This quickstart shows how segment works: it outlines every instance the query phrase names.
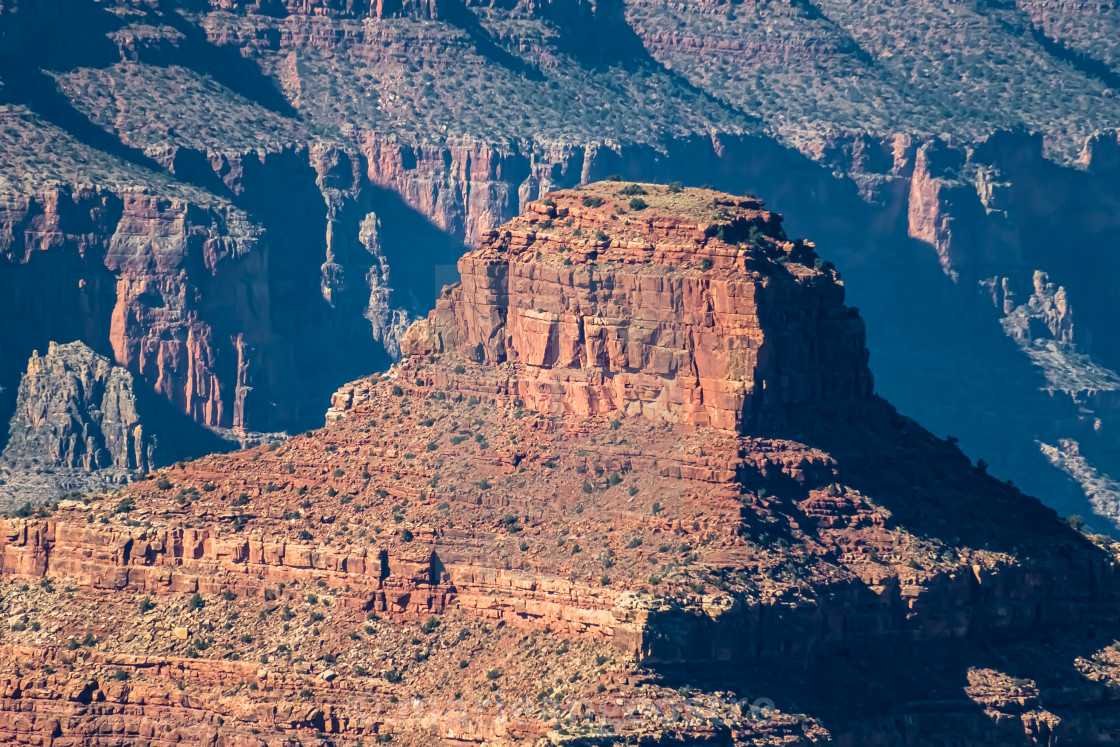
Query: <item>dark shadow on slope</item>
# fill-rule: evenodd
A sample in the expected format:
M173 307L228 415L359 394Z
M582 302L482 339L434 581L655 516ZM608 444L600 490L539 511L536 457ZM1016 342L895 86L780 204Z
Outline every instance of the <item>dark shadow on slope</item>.
M241 55L237 48L230 46L219 46L210 41L204 30L192 23L177 11L171 10L159 16L162 21L183 34L186 40L186 50L191 66L197 71L208 75L230 90L282 116L297 118L297 112L284 95L277 82L265 74L257 64Z
M856 489L872 503L887 509L891 516L886 526L897 526L914 535L936 539L951 547L964 546L1020 556L1047 552L1062 544L1086 553L1096 552L1091 543L1060 520L1055 511L1010 485L987 474L985 466L976 466L951 442L939 439L877 396L867 400L836 404L815 404L790 408L784 413L785 422L756 435L789 439L824 451L836 460L839 481Z
M593 7L576 2L580 11L576 17L545 17L555 23L559 36L558 46L561 51L571 56L583 66L592 69L615 67L632 72L642 70L664 75L683 90L743 121L755 125L761 122L758 118L699 87L686 77L662 64L647 49L644 41L626 18L626 6L623 0L598 0Z
M63 130L85 145L146 169L162 173L162 167L139 149L127 145L114 135L93 122L84 114L73 107L69 99L60 92L54 80L39 69L34 61L26 58L0 58L0 81L4 82L0 90L0 102L26 106L45 121Z
M109 38L109 34L122 28L125 24L120 18L91 0L73 0L63 4L61 17L48 24L35 28L33 34L36 43L26 45L24 52L25 59L32 64L51 70L64 71L82 67L101 68L118 62L120 58L117 45Z
M140 149L126 144L117 134L92 120L75 106L46 71L63 72L81 67L104 68L120 61L117 45L106 36L124 26L116 16L88 2L75 2L68 8L66 21L51 28L37 30L38 42L21 55L0 55L0 103L24 105L45 121L65 131L84 145L153 172L166 173L164 167ZM194 154L198 163L188 162L192 154L184 152L176 156L175 177L222 197L231 198L229 191L208 165L201 154ZM221 81L231 76L214 75L215 71L257 67L246 59L240 68L223 60L204 71ZM258 77L265 78L258 70Z
M977 4L977 11L992 18L1013 36L1022 36L1027 34L1051 56L1069 64L1086 76L1092 78L1113 89L1120 88L1120 74L1105 63L1084 52L1072 48L1060 39L1049 36L1043 28L1035 23L1028 14L1014 4L999 3L995 4L990 0L980 0ZM998 16L1002 12L1008 12L1014 16L1014 23Z
M791 0L791 5L803 11L808 19L818 21L827 26L847 44L847 51L851 51L858 61L881 75L885 76L886 72L874 57L858 43L848 30L844 28L821 10L813 0Z
M885 733L901 744L936 745L966 734L971 745L1005 743L1007 723L1018 726L1015 697L1000 700L984 683L984 677L1002 679L1004 688L1038 683L1041 705L1060 716L1067 743L1084 743L1093 732L1094 707L1110 707L1097 685L1074 666L1079 657L1086 659L1120 635L1117 619L1116 576L1111 557L1042 505L972 466L963 454L876 398L863 402L790 408L783 423L760 435L794 440L827 451L837 462L837 475L810 475L807 483L775 486L777 510L834 480L858 490L867 500L891 512L884 529L898 528L915 537L943 541L955 550L982 549L1010 554L1016 561L976 573L967 562L935 574L916 589L907 589L888 573L872 586L842 571L807 594L816 609L772 602L749 614L758 601L744 597L731 613L708 617L694 608L652 614L643 641L648 665L668 687L735 692L743 699L770 698L786 713L805 713L822 724L839 744L881 743ZM1008 721L984 709L1006 703Z
M1051 55L1070 64L1087 76L1098 80L1112 89L1120 88L1120 75L1106 64L1085 53L1072 49L1060 40L1047 36L1043 29L1032 24L1029 29L1032 37Z
M1100 696L1100 685L1087 679L1074 664L1078 658L1088 659L1111 640L1088 624L1039 631L1035 640L952 641L887 644L876 649L841 653L805 667L770 667L748 672L740 682L724 684L734 691L771 699L786 713L804 713L820 722L839 744L882 744L885 735L893 743L910 745L1043 743L1084 744L1095 741L1098 723L1107 723L1117 715L1116 706ZM1019 697L1028 702L1028 708L1049 711L1059 719L1038 719L1030 733L1020 717Z
M465 32L479 53L495 64L500 65L529 80L540 81L545 78L538 69L519 56L511 52L494 39L493 35L482 25L474 12L459 0L445 0L439 5L440 19Z
M335 167L320 176L302 153L278 154L244 172L243 191L236 203L260 221L266 231L268 250L268 290L272 326L291 353L290 390L276 392L288 408L283 426L292 431L322 426L323 411L332 393L342 384L387 368L393 363L383 343L374 339L371 321L366 316L370 301L369 274L380 260L363 245L359 233L364 220L372 213L378 222L377 239L389 267L389 309L404 309L414 318L425 314L434 307L441 285L456 280L456 261L468 250L464 244L437 227L390 189L368 184L354 185L352 175L368 173L368 164L350 161L359 156L339 151ZM325 250L329 234L332 254L328 260Z
M435 306L441 287L457 280L457 261L468 251L468 247L434 225L422 214L407 204L398 193L382 187L370 186L370 204L381 220L381 242L389 264L394 291L401 296L400 301L418 315L424 315Z
M196 459L208 454L232 451L239 448L239 444L235 441L225 439L195 422L165 399L146 386L142 377L134 373L137 412L145 433L153 434L154 458L157 466L165 466L174 462Z
M881 204L866 203L854 182L835 176L831 169L765 136L726 136L720 138L718 155L709 139L700 137L672 142L668 154L636 150L623 157L600 153L591 179L618 172L627 179L665 183L675 179L693 187L706 183L735 194L755 193L767 200L768 207L784 214L787 233L816 240L819 255L837 264L845 281L848 305L858 306L867 325L871 364L879 392L892 404L938 435L960 437L962 448L972 457L985 459L999 478L1013 476L1025 489L1066 514L1093 514L1082 488L1051 464L1041 452L1035 439L1054 435L1054 425L1078 415L1043 391L1047 384L1044 376L1000 327L998 311L968 281L955 282L943 272L933 248L908 237L906 193L884 193Z
M26 262L14 263L0 258L0 319L8 320L0 328L0 385L4 390L0 395L0 451L9 439L8 425L13 412L20 382L32 352L46 353L51 342L81 340L97 353L113 359L113 352L109 343L112 311L116 302L116 277L99 261L87 262L74 251L55 250L33 252ZM120 205L109 200L102 206L105 229L112 233L120 216ZM80 208L73 212L74 222L69 227L76 232L96 232L95 226L81 224L82 212ZM26 237L16 230L13 237L18 246Z
M388 366L388 357L373 341L368 323L362 318L338 314L324 297L323 284L328 217L323 195L317 183L317 174L304 153L292 152L274 155L245 169L238 204L265 228L268 255L266 283L271 326L291 354L273 372L284 377L266 388L283 408L275 423L250 422L247 427L260 430L278 428L299 431L321 426L324 404L339 385ZM350 282L361 282L361 272L357 272Z
M571 19L562 19L558 25L561 35L561 47L584 65L589 67L616 66L629 70L641 68L654 69L664 69L662 65L652 57L646 48L644 42L625 18L626 4L621 0L598 0L591 9L584 12L578 23L572 23Z
M765 604L756 614L726 614L715 617L658 611L649 619L643 642L649 668L661 684L677 689L730 692L745 704L770 699L785 714L805 714L826 728L838 744L944 745L968 734L967 744L1015 744L1020 742L1008 729L1023 728L1013 687L1039 687L1030 707L1046 708L1061 717L1062 743L1079 744L1090 741L1098 708L1120 716L1116 702L1102 697L1100 684L1085 677L1074 662L1090 659L1120 634L1109 559L1100 550L1060 539L1065 530L1051 522L1041 528L1043 534L1058 532L1057 546L1040 548L1038 558L1055 557L1085 574L1037 579L1020 577L1019 587L1036 596L1011 593L996 574L973 584L969 566L958 568L956 580L941 577L941 591L927 590L916 606L890 580L872 589L858 580L816 588L816 613L808 613L802 605ZM743 598L740 608L746 611L758 602ZM1011 697L998 698L999 686ZM1014 566L1000 572L1015 575Z

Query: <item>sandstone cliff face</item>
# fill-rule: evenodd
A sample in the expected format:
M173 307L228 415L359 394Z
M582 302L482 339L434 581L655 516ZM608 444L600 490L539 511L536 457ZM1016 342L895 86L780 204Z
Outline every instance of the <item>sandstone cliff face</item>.
M253 434L297 427L322 406L309 404L337 384L319 363L344 356L355 374L386 362L413 313L399 306L379 238L380 222L369 201L324 174L319 200L330 195L330 221L321 223L325 254L316 264L291 255L306 234L286 233L288 241L266 241L261 226L227 202L200 206L197 193L170 200L131 190L54 188L29 195L8 193L0 209L0 310L6 318L27 320L0 331L0 379L6 395L0 415L10 418L22 369L21 359L57 340L82 340L131 374L139 385L195 425L248 438ZM285 165L265 162L249 180L269 177ZM331 168L331 154L317 154L325 173ZM170 424L147 423L151 436ZM165 459L183 456L168 449ZM312 156L302 152L305 170ZM176 441L174 433L165 433L167 443Z
M1115 636L1119 548L1098 537L1099 546L872 395L860 317L843 305L842 285L809 244L783 239L779 219L756 200L707 191L610 182L547 196L462 259L463 279L403 338L404 359L385 374L357 381L337 392L328 426L289 441L167 468L117 494L64 501L53 510L0 520L0 619L8 619L0 670L0 736L28 743L50 738L137 743L154 738L157 719L170 743L261 743L319 733L347 743L375 739L423 745L437 738L477 744L614 739L653 744L935 743L939 740L1027 743L1038 733L1074 743L1092 738L1119 716L1101 690L1120 680L1120 657L1101 644ZM838 695L829 683L856 658L860 687L883 694L875 705ZM759 687L807 715L758 717L757 702L728 692ZM425 716L389 706L418 701ZM66 588L68 605L50 603Z
M1106 409L1079 416L1077 382L1051 387L1037 356L1002 338L1002 314L981 303L979 284L1008 277L1017 294L1029 293L1035 270L1065 289L1084 344L1058 357L1089 355L1103 369L1120 369L1102 279L1109 277L1117 214L1115 100L1106 89L1116 16L1110 8L1022 2L952 9L942 2L874 3L861 15L848 3L667 4L634 0L619 4L216 0L141 9L126 3L6 3L0 5L6 168L12 204L48 202L38 178L73 192L92 181L113 204L141 187L180 206L222 205L200 223L213 237L234 239L243 252L208 275L194 263L128 271L125 284L96 257L70 275L84 283L80 307L49 315L10 281L3 287L26 301L8 313L67 330L0 344L0 421L10 412L24 359L53 340L81 339L117 360L182 412L209 426L270 430L317 421L325 398L339 383L390 364L408 321L426 312L461 254L546 192L618 174L641 181L711 183L731 191L753 190L786 213L791 232L818 237L845 268L849 301L860 307L877 348L876 373L883 393L934 430L959 436L966 450L1068 512L1090 512L1083 487L1053 468L1037 446L1074 438L1101 474L1119 471L1114 428L1082 433L1113 418ZM56 285L5 264L0 269L46 298ZM82 233L106 246L115 227L97 219ZM177 242L197 227L170 219L162 229ZM142 286L158 289L163 310L147 309ZM247 300L235 308L209 308L218 295ZM1041 100L1036 91L1064 91L1061 101ZM75 299L69 279L56 294ZM978 381L974 370L999 372Z
M491 234L459 263L461 284L446 291L430 321L411 330L403 350L415 355L454 350L477 362L493 365L511 362L517 372L516 393L536 410L585 416L617 412L741 432L763 412L784 405L823 399L838 401L870 396L871 383L861 321L842 305L843 290L831 270L803 266L816 260L811 246L784 240L778 216L761 209L761 202L672 191L657 185L629 185L639 210L632 207L621 187L606 183L579 190L552 193L546 202L530 203L527 216Z
M1015 371L992 355L992 361L1007 389L994 400L1017 399L1031 416L1009 416L1002 430L982 417L975 432L961 434L970 452L994 455L989 461L1001 475L1026 468L1029 443L1014 452L997 446L996 434L1014 429L1031 434L1036 447L1065 473L1083 475L1077 481L1090 504L1080 508L1067 489L1042 470L1031 468L1019 479L1069 513L1088 511L1112 517L1117 499L1100 488L1118 468L1115 432L1116 355L1110 335L1100 335L1100 321L1107 312L1098 302L1105 292L1098 272L1085 272L1086 266L1102 267L1111 264L1097 249L1110 243L1117 230L1109 186L1114 168L1107 155L1111 134L1089 138L1081 155L1084 171L1068 174L1045 164L1042 138L1002 132L975 149L923 148L911 179L909 234L935 249L943 270L952 278L971 307L972 318L998 324L1033 370ZM954 407L929 414L924 420L942 430L963 413ZM887 386L886 393L912 413L919 404L908 400L910 388ZM1053 455L1066 452L1061 443L1074 444L1077 464L1054 461ZM910 368L930 370L928 366L911 363ZM1077 213L1086 221L1069 221ZM1069 247L1055 254L1056 245ZM991 339L992 351L1001 344Z
M282 354L271 350L267 291L260 280L268 273L252 227L240 216L201 208L186 201L176 201L135 193L118 194L96 188L73 191L62 189L7 201L0 216L2 253L7 269L2 278L9 315L29 318L29 323L6 334L13 354L36 338L66 339L67 333L113 353L114 362L129 369L146 385L203 426L246 428L246 408L251 408L252 384L263 353ZM273 374L261 371L262 385ZM254 323L238 325L238 319Z

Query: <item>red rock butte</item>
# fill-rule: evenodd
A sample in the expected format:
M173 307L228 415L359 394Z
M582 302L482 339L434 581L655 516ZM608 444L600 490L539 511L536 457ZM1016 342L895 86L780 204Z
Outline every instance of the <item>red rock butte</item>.
M809 242L786 240L779 216L763 209L761 201L694 189L603 181L577 190L561 190L528 205L526 214L485 235L481 246L459 261L461 282L447 289L427 321L414 325L401 345L408 354L456 352L476 362L503 367L501 389L513 393L539 412L581 416L617 413L739 432L764 412L785 404L865 398L873 392L862 322L855 311L843 306L844 288L833 268L818 258Z
M1090 742L1120 720L1120 707L1100 693L1120 687L1118 544L1084 535L872 394L862 325L834 271L806 242L785 239L779 218L753 199L656 185L607 182L548 195L461 259L461 278L403 341L407 357L387 372L353 382L335 393L325 427L269 445L174 465L113 494L91 495L0 520L0 743L42 744L262 746L326 738L338 744L469 744L818 745L830 736L841 744ZM759 720L741 700L748 689L803 712ZM589 714L625 714L606 732ZM490 696L524 704L515 717Z

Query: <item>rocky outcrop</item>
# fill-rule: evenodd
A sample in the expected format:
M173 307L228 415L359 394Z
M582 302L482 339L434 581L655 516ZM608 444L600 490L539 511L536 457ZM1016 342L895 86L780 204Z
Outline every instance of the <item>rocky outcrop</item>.
M54 502L69 495L122 484L175 458L228 449L232 444L184 419L172 409L138 390L132 373L78 341L62 345L51 343L44 356L34 351L22 376L3 451L0 455L0 505L5 509Z
M268 274L256 230L242 215L139 193L118 194L105 189L59 190L7 201L0 217L0 245L7 269L1 278L11 315L33 314L34 322L8 333L12 353L45 331L49 339L66 339L65 331L76 330L74 337L113 353L113 359L180 411L206 427L245 428L254 409L253 398L266 396L269 372L257 374L262 354L275 355L269 327L243 321L268 317L268 295L261 279ZM238 277L248 281L248 293L226 293L244 284ZM60 305L53 305L64 287L67 291Z
M1066 289L1051 283L1045 272L1035 271L1029 294L1021 305L1017 303L1021 295L1015 291L1009 278L992 279L985 283L991 290L993 303L1006 315L1004 326L1010 336L1023 344L1038 339L1051 339L1060 345L1070 347L1079 343L1088 346L1088 339L1077 340L1072 310Z
M51 344L45 355L33 354L20 386L15 415L9 427L9 437L1 459L12 461L33 456L42 457L67 468L90 470L113 468L120 470L145 472L155 465L153 440L145 434L139 419L132 375L79 342L63 345Z
M4 449L0 454L0 469L5 477L0 493L0 505L6 508L54 500L69 491L103 487L107 484L126 481L129 475L151 469L157 465L156 442L141 421L133 379L127 370L96 354L81 342L60 345L52 343L44 356L34 353L22 378Z
M326 398L341 382L390 365L406 323L429 310L462 252L545 193L618 174L634 180L716 185L731 191L753 190L786 213L791 232L818 237L846 269L847 291L878 343L877 380L893 401L940 433L953 431L967 451L1068 512L1090 512L1084 491L1051 467L1037 445L1075 437L1102 475L1118 471L1114 430L1103 427L1090 445L1079 431L1087 421L1111 422L1107 411L1069 419L1068 399L1051 409L1035 356L1002 339L1001 315L978 301L977 284L996 277L1027 293L1036 270L1064 289L1097 365L1118 371L1120 351L1110 336L1107 279L1116 229L1116 108L1109 68L1116 53L1109 34L1084 32L1116 24L1110 9L1065 3L981 4L950 13L939 3L876 3L870 14L843 3L728 3L424 2L229 0L140 8L128 3L6 2L0 6L5 169L11 204L50 202L44 195L97 186L109 218L141 191L177 212L196 207L189 219L126 227L177 241L206 232L241 247L211 272L194 260L125 271L103 270L99 249L82 255L84 267L41 277L19 262L0 265L0 291L23 300L0 311L42 326L12 341L0 330L0 420L7 420L24 359L51 340L80 339L129 367L142 390L153 390L197 422L220 428L301 429L318 421ZM93 216L79 232L99 247L110 242L115 223ZM941 66L947 38L964 57ZM5 276L60 302L39 302ZM1068 91L1061 101L1042 101L1034 91ZM922 44L903 44L896 29L914 30ZM999 70L975 66L998 48ZM929 78L918 90L908 83L917 70ZM85 215L62 199L59 215Z
M459 260L461 283L447 290L429 320L409 330L403 351L415 355L455 351L481 364L513 363L516 380L510 388L534 410L579 416L620 413L741 432L765 412L789 404L823 399L839 401L870 396L871 383L861 321L842 305L843 288L806 243L785 241L778 216L763 210L760 202L650 185L607 183L551 194L545 202L530 203L526 216L488 235L481 247Z
M906 745L957 734L977 743L1024 742L1041 727L1076 744L1117 719L1116 705L1098 693L1120 680L1120 659L1102 644L1114 638L1120 547L1085 536L873 395L860 316L843 304L843 285L808 243L785 239L779 218L754 199L701 190L608 181L546 196L462 258L463 278L403 339L404 359L387 372L340 389L327 427L288 440L166 468L114 495L96 495L0 520L0 630L18 662L0 657L0 736L30 743L46 733L94 742L142 742L156 721L202 720L208 728L170 728L167 740L191 744L310 735L424 744L438 737L465 743L623 739L639 743L810 744L826 740ZM854 659L871 663L857 674L862 688L882 692L885 706L849 703L829 685ZM770 698L800 704L806 715L758 714ZM744 701L728 695L761 686L776 695ZM425 718L381 706L417 702ZM1048 672L1062 683L1047 691L1030 685ZM492 693L501 694L504 716L494 717ZM454 721L459 701L470 716Z
M8 194L0 209L0 315L26 322L8 325L0 334L0 382L5 390L0 415L10 418L22 369L21 359L57 340L80 340L129 373L146 399L166 403L170 420L229 434L243 441L257 433L299 428L311 413L322 413L318 400L342 381L317 364L341 356L354 375L387 362L413 312L401 306L379 238L380 222L370 201L325 176L322 191L310 182L320 200L330 197L330 222L321 225L326 254L315 263L289 255L303 248L304 233L277 231L287 240L266 241L259 224L225 201L207 202L196 192L173 200L126 188L57 188L30 195ZM292 165L278 156L248 169L247 183ZM177 441L176 433L160 432L164 424L149 422L149 436L162 436L165 443ZM44 465L66 468L54 452L37 455ZM332 169L330 154L325 154L323 171ZM167 459L186 455L167 449ZM296 358L317 363L296 367ZM305 170L311 155L301 152Z

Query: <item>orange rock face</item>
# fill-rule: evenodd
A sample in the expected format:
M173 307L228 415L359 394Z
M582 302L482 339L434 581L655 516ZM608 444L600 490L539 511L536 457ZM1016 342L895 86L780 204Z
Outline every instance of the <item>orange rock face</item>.
M11 299L28 296L25 303L36 324L54 340L86 339L195 423L210 427L242 429L253 428L251 384L262 367L263 354L280 353L271 329L246 323L268 315L268 291L258 279L268 264L252 228L244 226L244 215L133 191L118 195L108 190L57 188L0 208L0 224L5 235L0 247L0 258L12 263L2 288ZM261 369L259 383L266 384L273 376ZM43 289L57 286L66 290L58 295ZM238 293L242 280L250 290Z
M660 185L630 186L607 182L576 191L562 191L529 205L529 213L488 234L481 247L459 261L461 283L447 290L429 320L410 330L401 350L414 355L455 351L482 364L513 364L511 389L537 411L581 416L619 413L738 432L777 406L819 400L851 400L872 394L862 321L843 305L843 287L833 271L819 262L810 244L785 240L779 217L762 209L761 202L694 190L672 191Z
M0 520L0 726L0 740L29 744L278 744L296 739L409 744L818 744L1029 743L1037 737L1083 744L1120 719L1116 705L1099 694L1120 684L1120 654L1107 644L1117 636L1120 545L1084 535L872 395L860 318L842 304L842 285L807 243L785 240L778 220L756 201L708 192L608 183L549 196L463 259L463 278L403 340L407 358L383 375L356 381L335 393L326 427L279 443L174 466L122 490ZM759 694L784 711L758 719Z

